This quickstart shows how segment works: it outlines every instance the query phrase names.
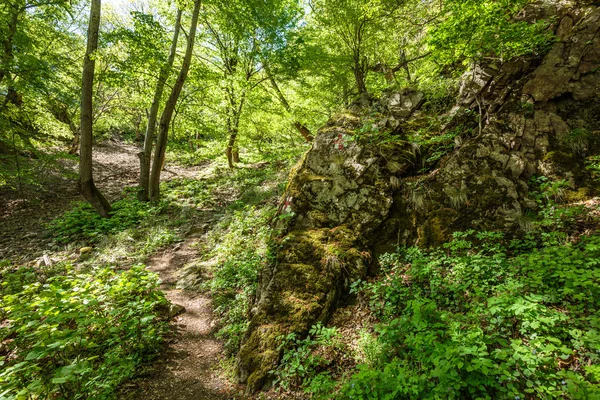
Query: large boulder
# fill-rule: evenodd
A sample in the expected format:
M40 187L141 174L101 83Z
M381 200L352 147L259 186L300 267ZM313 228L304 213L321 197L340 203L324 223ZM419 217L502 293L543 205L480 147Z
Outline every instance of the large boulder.
M319 131L312 147L291 173L288 186L282 200L268 267L262 272L249 328L237 358L237 369L241 382L247 383L250 391L262 388L269 380L268 372L279 362L281 337L289 333L305 334L314 323L326 320L351 282L365 276L376 253L389 250L400 244L430 246L447 241L453 231L468 229L495 230L517 233L526 225L525 211L536 206L529 197L531 176L543 175L566 180L575 191L590 185L582 156L600 153L600 9L591 6L586 12L551 11L557 21L555 29L559 39L543 59L519 60L478 66L463 78L456 105L443 132L458 131L454 149L423 172L419 147L407 140L406 131L419 116L416 111L423 101L423 95L413 90L387 94L366 112L357 106L334 118ZM386 129L392 140L380 133ZM373 122L373 109L379 114Z

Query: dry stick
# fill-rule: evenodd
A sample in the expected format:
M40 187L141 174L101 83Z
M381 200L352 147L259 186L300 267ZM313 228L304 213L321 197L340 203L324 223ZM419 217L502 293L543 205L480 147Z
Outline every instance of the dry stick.
M280 102L288 113L292 114L292 110L290 105L280 89L276 81L273 76L267 63L263 62L265 72L272 86L275 91ZM309 143L313 141L314 139L309 129L299 121L295 120L292 124L297 131L304 137L305 141Z
M482 109L481 105L478 94L475 98L478 105L479 113L479 122L478 120L479 127L479 135L481 135L482 131Z
M17 173L19 192L21 196L22 199L24 199L24 195L22 183L21 179L20 164L18 158L18 154L16 146L15 135L15 131L13 128L12 135L13 148L15 155L15 160L17 168Z

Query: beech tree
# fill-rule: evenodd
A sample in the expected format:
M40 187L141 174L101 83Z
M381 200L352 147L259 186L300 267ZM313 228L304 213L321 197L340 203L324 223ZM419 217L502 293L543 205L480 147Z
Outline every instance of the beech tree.
M86 199L102 217L108 217L111 210L110 204L102 194L95 186L93 181L92 162L93 120L93 91L95 64L94 54L98 46L99 29L101 12L101 0L92 0L90 9L89 26L87 36L87 46L83 64L81 106L81 120L80 127L81 131L80 148L79 177L78 188L80 192Z
M146 132L142 151L139 155L140 159L140 170L138 199L141 201L149 201L150 169L151 155L156 128L156 124L160 103L164 89L167 80L175 59L177 49L177 45L181 22L182 12L181 7L177 13L174 32L169 55L167 62L161 68L158 78L152 104L148 115Z
M188 34L186 51L181 69L167 101L160 119L159 129L150 178L149 187L149 196L151 201L157 201L160 197L160 176L164 161L168 137L168 132L172 116L178 99L186 79L190 66L199 16L201 0L195 0L190 29Z

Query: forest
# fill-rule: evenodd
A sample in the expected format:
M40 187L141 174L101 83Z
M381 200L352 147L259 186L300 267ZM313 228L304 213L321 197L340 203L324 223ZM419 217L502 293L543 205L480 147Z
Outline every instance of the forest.
M359 399L600 399L600 1L584 0L2 0L0 10L0 400L59 399Z

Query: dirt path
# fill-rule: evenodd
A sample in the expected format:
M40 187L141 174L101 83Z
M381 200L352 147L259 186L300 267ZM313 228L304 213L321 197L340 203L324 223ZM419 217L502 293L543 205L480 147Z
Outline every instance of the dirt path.
M71 207L72 202L84 200L76 190L77 163L73 160L60 160L62 171L40 164L38 172L38 184L26 187L23 194L0 187L0 260L5 259L23 263L42 256L49 251L56 251L60 248L44 236L45 225ZM120 198L124 188L136 185L139 172L138 148L134 145L112 140L108 140L94 147L94 180L96 185L111 203ZM199 167L184 168L176 165L168 165L161 175L162 180L183 177L194 178L200 171ZM72 175L71 179L65 177L65 173Z
M180 400L227 399L235 398L233 387L223 375L220 361L224 359L222 344L214 338L211 299L203 294L179 290L175 287L179 270L198 255L193 248L194 238L186 241L151 256L147 263L149 268L159 274L162 281L162 288L171 302L184 307L186 311L175 318L173 323L174 333L165 350L152 365L147 366L145 376L127 384L122 393L123 398L130 399L151 400L176 399ZM63 160L63 172L52 170L40 171L41 187L33 188L23 199L20 194L0 189L0 260L7 259L21 263L31 262L42 255L60 251L59 247L44 236L45 225L54 218L70 208L73 201L82 200L75 188L75 180L64 177L64 171L76 173L78 167L74 161ZM124 188L137 184L139 162L137 157L138 147L118 141L108 141L94 148L94 178L97 186L111 202L120 198ZM185 168L169 164L161 176L163 180L182 177L194 178L202 171L199 167Z
M235 389L222 374L219 364L223 357L222 344L214 338L211 299L200 293L176 289L178 270L184 265L195 258L197 252L193 249L194 239L189 239L177 248L167 250L152 257L147 264L149 268L159 274L163 282L161 287L170 301L185 308L185 312L176 318L175 328L176 332L175 338L169 344L167 349L151 368L146 377L137 383L137 388L126 399L152 400L173 399L190 400L229 399L236 398Z

